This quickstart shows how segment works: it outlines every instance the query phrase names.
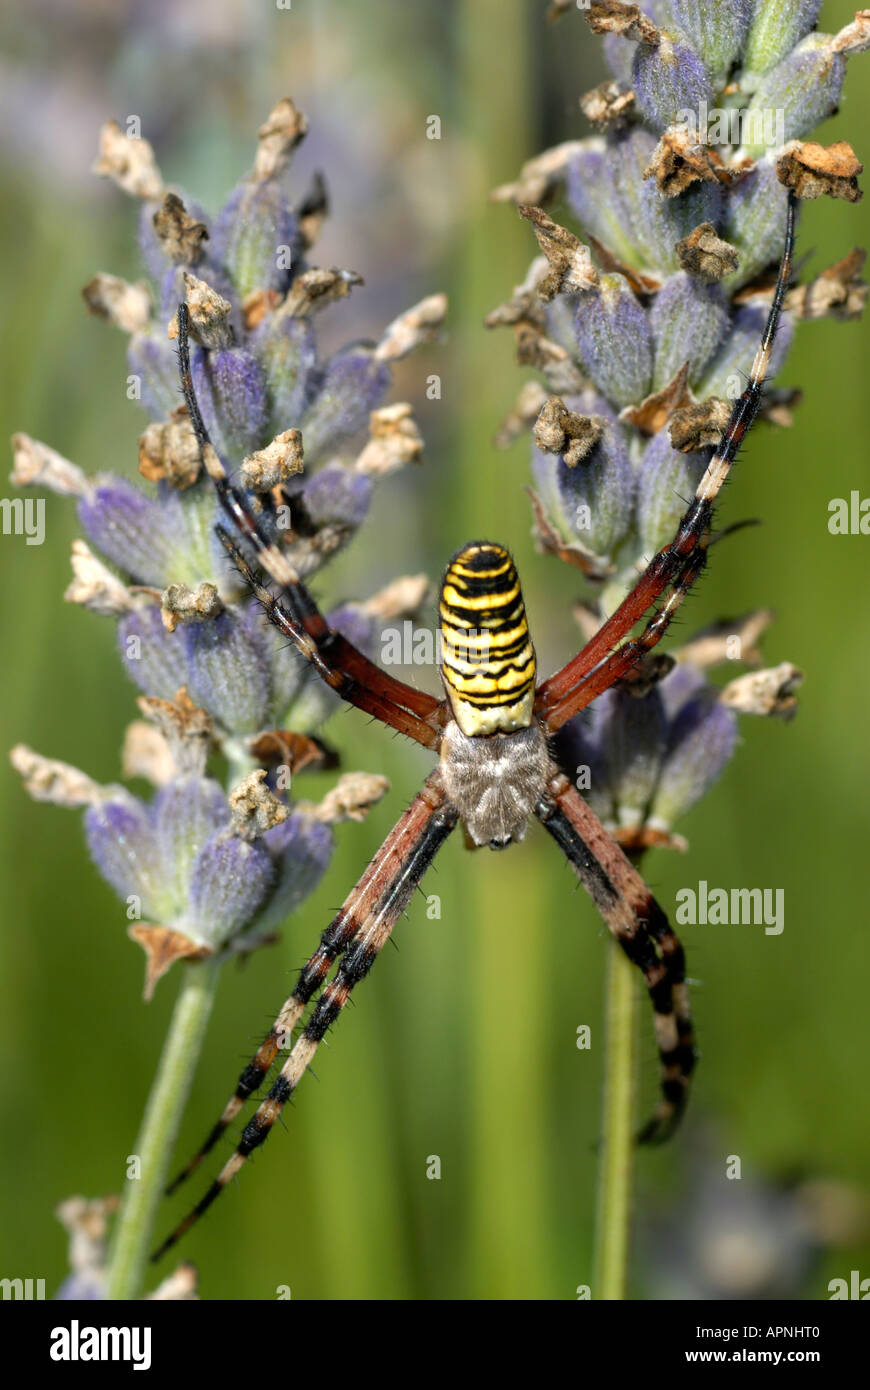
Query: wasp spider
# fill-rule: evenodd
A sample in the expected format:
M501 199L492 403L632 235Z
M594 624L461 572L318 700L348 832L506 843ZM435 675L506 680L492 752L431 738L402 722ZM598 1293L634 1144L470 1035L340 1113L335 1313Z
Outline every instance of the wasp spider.
M503 546L479 540L463 546L447 566L440 592L443 700L421 692L387 674L329 626L279 548L272 542L244 493L233 486L209 441L191 384L187 305L179 307L179 352L184 396L205 464L234 529L279 593L267 589L232 536L219 527L220 538L272 622L346 701L437 753L438 763L328 927L202 1148L169 1187L170 1193L197 1167L262 1083L280 1052L290 1049L285 1063L215 1181L152 1258L157 1259L204 1213L265 1139L358 983L367 975L435 855L459 822L473 843L500 849L522 839L531 816L537 818L561 849L627 957L641 970L652 1004L661 1071L661 1098L640 1139L664 1139L672 1133L685 1107L695 1058L683 948L643 880L558 766L549 748L552 734L622 678L660 641L679 605L705 566L714 504L757 412L792 261L796 203L790 193L786 237L772 306L745 390L734 403L729 423L671 542L654 555L628 595L582 650L558 672L536 685L536 663L516 568ZM667 595L637 636L629 635L660 597ZM291 1036L316 993L315 1004L295 1043Z

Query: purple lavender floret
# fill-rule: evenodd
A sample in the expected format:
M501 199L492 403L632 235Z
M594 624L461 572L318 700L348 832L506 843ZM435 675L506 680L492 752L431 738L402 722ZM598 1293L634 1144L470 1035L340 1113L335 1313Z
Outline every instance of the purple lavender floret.
M324 209L318 198L292 201L287 176L291 151L305 133L305 120L288 100L275 106L261 130L252 170L229 195L215 221L193 200L164 188L147 142L139 142L145 173L137 186L122 146L117 168L111 168L120 133L107 126L102 147L113 178L141 201L138 236L152 291L102 275L88 286L87 304L128 333L129 393L155 417L139 442L140 481L103 474L93 480L69 463L46 483L76 497L87 544L77 543L73 600L115 620L124 668L141 692L140 709L157 729L129 726L124 764L158 788L150 803L119 787L101 788L80 772L57 763L58 803L85 807L85 834L94 865L127 905L132 933L149 954L148 990L173 958L253 949L312 893L333 851L333 822L362 815L386 788L385 779L355 773L343 791L314 805L297 800L293 780L299 768L323 759L312 736L339 703L329 690L312 682L312 667L268 619L215 534L218 521L231 530L201 456L182 397L172 319L182 298L190 308L192 385L212 443L238 487L249 488L249 505L265 535L306 578L348 541L366 518L376 480L416 455L417 437L406 409L370 422L392 384L391 364L433 335L444 312L443 296L432 296L393 322L375 344L353 343L325 354L319 346L315 315L361 282L353 272L316 269L308 260ZM334 611L334 621L365 650L373 649L384 621L377 597ZM226 788L205 772L220 757L226 766ZM26 750L25 765L49 763ZM373 438L360 458L369 425ZM390 429L401 436L391 452Z
M237 945L240 937L273 929L311 893L325 871L333 848L332 830L308 813L296 812L257 838L234 831L226 795L216 781L201 775L180 776L158 792L150 804L126 794L114 794L88 809L84 820L88 847L96 867L123 900L136 905L132 916L173 928L210 953Z
M501 434L507 441L527 419L533 432L534 531L540 549L572 564L585 575L583 630L586 635L612 615L652 558L672 541L728 423L730 405L742 396L761 342L786 233L787 191L800 151L781 159L783 143L808 135L840 102L847 60L868 46L861 16L835 35L814 32L819 0L720 0L706 7L687 0L648 0L641 6L583 7L615 80L602 83L580 100L595 133L567 141L526 164L516 183L502 186L496 197L513 201L536 228L538 256L512 299L489 318L493 324L525 325L519 360L534 362L543 377L541 393L525 389ZM720 638L705 638L666 679L659 653L631 674L632 688L608 693L572 725L563 766L570 773L575 753L593 773L589 797L613 826L646 818L669 825L709 784L735 748L734 714L705 679L706 665L732 657ZM790 293L767 364L760 419L788 425L792 400L787 390L770 391L787 355L797 318L859 315L867 288L854 280L828 304ZM735 682L727 700L748 712L771 712L749 682ZM576 223L561 227L529 214L528 204L542 203L556 219L561 185ZM667 707L688 679L699 684L672 728ZM830 187L835 196L855 197L856 189ZM824 282L848 273L845 261Z
M588 767L588 790L582 778L583 794L609 827L631 830L645 826L665 833L716 781L733 753L737 738L737 721L734 712L718 702L718 692L697 669L679 665L643 699L620 688L604 693L590 710L572 721L560 736L559 754L561 765L575 777Z
M654 125L666 127L675 122L683 111L697 111L702 102L712 104L714 94L710 76L702 60L688 45L677 42L672 45L653 47L642 43L638 44L632 67L632 84L638 104L645 117Z

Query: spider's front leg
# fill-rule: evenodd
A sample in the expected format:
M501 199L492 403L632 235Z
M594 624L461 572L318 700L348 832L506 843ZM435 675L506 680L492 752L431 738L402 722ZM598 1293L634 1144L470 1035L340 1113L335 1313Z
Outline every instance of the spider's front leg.
M785 242L773 298L762 338L754 358L746 389L734 404L723 437L709 463L673 540L653 557L627 596L577 656L537 688L535 711L550 732L555 731L628 672L660 641L674 614L704 568L715 501L729 475L739 449L758 412L772 348L791 271L797 200L789 191ZM625 641L634 627L668 589L669 597L637 638Z
M301 970L294 993L287 999L266 1039L241 1077L235 1093L202 1149L173 1183L174 1188L194 1168L225 1130L247 1096L257 1089L309 1000L324 986L304 1027L272 1087L243 1132L239 1144L201 1200L160 1246L151 1259L158 1260L209 1208L255 1149L262 1145L311 1062L324 1035L336 1021L356 985L366 976L434 857L458 821L457 810L448 802L436 769L389 836L323 936L319 947ZM338 968L330 983L324 985L332 965L340 957Z
M674 1131L685 1109L695 1055L683 949L662 910L641 877L564 774L555 770L535 814L562 850L625 954L642 972L654 1011L656 1039L660 1058L662 1099L651 1119L638 1136L639 1142L665 1140Z
M436 748L440 738L444 701L417 690L389 675L340 634L333 631L280 548L270 539L251 507L247 495L233 485L210 440L194 391L190 361L190 318L188 306L183 302L177 310L179 367L184 400L199 447L201 460L215 487L221 506L237 531L251 547L264 573L280 587L282 598L278 600L257 579L229 533L218 527L221 540L252 588L270 620L293 641L299 651L314 665L321 677L347 701L427 747Z

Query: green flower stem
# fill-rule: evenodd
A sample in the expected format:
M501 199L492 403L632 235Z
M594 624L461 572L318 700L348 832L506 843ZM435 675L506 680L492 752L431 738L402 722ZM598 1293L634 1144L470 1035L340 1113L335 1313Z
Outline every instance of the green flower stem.
M140 1177L127 1181L112 1243L107 1278L106 1297L115 1301L140 1298L157 1206L165 1187L169 1162L193 1079L215 995L220 966L214 959L204 963L188 965L174 1011L134 1152L140 1159Z
M636 970L615 941L611 938L607 971L605 1002L605 1045L602 1144L599 1166L593 1298L600 1300L623 1300L626 1296L628 1272L634 1149L635 1030Z

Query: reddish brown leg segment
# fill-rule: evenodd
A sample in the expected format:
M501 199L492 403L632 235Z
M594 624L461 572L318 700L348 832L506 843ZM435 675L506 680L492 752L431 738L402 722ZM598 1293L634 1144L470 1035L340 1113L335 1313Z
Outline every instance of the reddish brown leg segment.
M201 1200L151 1257L155 1260L179 1240L217 1198L254 1150L261 1146L311 1062L324 1035L340 1015L354 987L365 977L387 940L429 865L458 820L457 811L446 799L436 769L389 836L323 936L319 947L302 969L293 994L283 1007L269 1034L242 1078L247 1095L256 1088L310 998L323 986L310 1015L274 1084L243 1132L239 1144ZM224 1130L223 1116L209 1137L208 1148ZM325 984L332 962L340 956L338 968L332 980ZM181 1176L197 1167L199 1154ZM228 1110L240 1095L238 1090Z
M656 1040L660 1056L662 1098L653 1116L638 1136L641 1141L662 1140L672 1134L685 1108L695 1057L683 950L666 917L643 880L563 773L555 773L535 814L560 847L623 951L642 973L654 1010Z

